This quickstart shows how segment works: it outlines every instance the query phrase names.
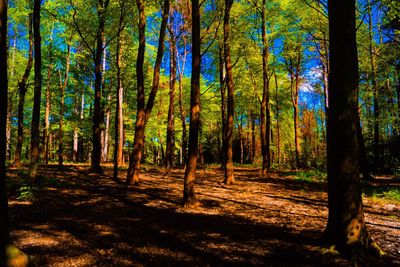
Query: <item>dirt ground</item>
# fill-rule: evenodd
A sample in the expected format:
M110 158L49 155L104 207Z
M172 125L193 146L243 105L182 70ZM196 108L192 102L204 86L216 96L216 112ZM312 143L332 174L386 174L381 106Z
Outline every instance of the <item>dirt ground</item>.
M56 166L41 167L41 174L47 178L37 193L35 201L19 201L12 195L10 202L12 237L18 247L35 258L39 266L228 266L348 266L350 262L337 255L319 247L318 242L327 221L327 202L326 185L301 181L283 172L273 172L270 178L260 178L259 168L235 168L236 185L226 187L219 184L223 173L216 168L200 169L196 188L197 196L204 206L196 209L183 209L180 205L183 186L183 169L174 169L170 175L164 175L161 170L150 168L141 174L142 181L140 185L126 188L123 183L127 172L120 171L120 182L112 181L112 168L106 168L102 175L92 173L87 166L71 165L60 171ZM400 266L400 206L395 204L379 202L366 198L365 205L367 226L372 236L385 252L386 256L380 259L366 259L370 266ZM10 176L16 178L19 170L10 170Z

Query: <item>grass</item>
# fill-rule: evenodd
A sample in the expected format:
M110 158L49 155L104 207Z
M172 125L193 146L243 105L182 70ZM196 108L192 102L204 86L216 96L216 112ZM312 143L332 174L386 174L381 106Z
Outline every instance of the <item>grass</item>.
M363 193L363 196L371 198L375 200L382 201L388 201L400 203L400 188L397 186L382 186L364 185L362 189Z
M319 183L326 182L327 177L326 172L324 172L314 169L309 170L296 172L292 172L291 176L292 175L294 175L296 176L295 180L304 182L313 183Z

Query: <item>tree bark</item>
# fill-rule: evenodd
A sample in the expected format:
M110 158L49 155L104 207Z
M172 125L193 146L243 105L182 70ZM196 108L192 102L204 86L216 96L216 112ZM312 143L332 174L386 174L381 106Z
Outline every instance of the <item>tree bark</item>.
M65 91L68 85L69 71L70 65L70 61L71 47L69 42L68 40L67 49L66 64L66 68L64 76L64 80L62 83L62 77L60 71L60 86L61 96L60 109L59 130L59 140L58 161L59 167L63 167L63 120L64 116L65 96Z
M186 63L187 55L188 54L186 44L186 39L187 38L183 37L184 49L182 60L182 64L183 65L178 68L179 76L179 106L181 118L182 132L182 141L181 145L182 155L182 160L186 165L188 155L187 154L187 137L186 120L186 116L183 105L183 80Z
M261 132L262 154L263 159L262 168L262 175L267 176L271 164L270 153L270 118L269 95L269 86L268 67L269 47L267 38L266 27L266 0L263 0L261 9L262 9L261 15L262 19L262 35L263 51L262 55L263 77L263 94L261 104L260 116L261 120Z
M278 89L279 89L277 76L275 71L274 70L275 88L275 93L276 111L275 109L276 117L277 136L276 138L277 142L276 147L277 145L277 164L280 165L281 151L281 146L280 141L281 143L280 132L280 109L279 98Z
M145 28L146 24L145 9L145 5L143 0L136 0L139 11L139 46L137 62L137 81L138 85L137 104L137 116L136 120L134 145L130 159L130 162L126 182L127 186L133 182L138 185L139 181L139 175L141 162L145 139L145 130L146 124L150 116L151 111L154 105L155 98L159 87L160 70L164 49L164 44L169 13L170 4L169 0L164 1L162 20L161 24L157 55L155 63L152 88L145 108L144 76L143 69L145 46Z
M329 91L328 136L328 198L329 216L325 233L328 243L336 246L338 250L361 262L362 256L365 252L371 251L382 253L375 243L373 243L367 231L364 216L359 177L359 146L357 130L358 118L358 101L357 97L358 79L358 61L356 39L355 0L329 0L328 4L329 12L330 62Z
M28 257L24 254L14 246L12 244L9 231L9 224L8 201L6 186L6 152L7 144L6 133L8 90L7 49L7 0L0 0L0 80L0 95L2 96L0 99L0 266L11 266L11 261L16 261L21 264L19 266L28 266Z
M51 77L53 69L53 35L50 36L49 51L49 64L47 73L46 92L45 113L45 122L43 135L44 147L43 151L44 153L45 163L48 164L49 160L49 147L50 123L49 119L51 106Z
M230 51L230 11L233 4L233 0L225 0L224 27L224 56L225 66L227 78L227 89L228 93L227 108L227 120L225 137L226 141L225 156L225 174L224 183L228 185L234 183L233 152L232 147L233 139L234 117L234 88L232 67Z
M34 97L34 101L32 117L31 130L31 157L30 176L34 182L37 175L40 153L39 144L40 140L40 133L39 129L40 123L40 113L42 81L41 66L42 68L41 49L41 32L40 34L41 0L34 0L33 24L34 40L34 55L35 59L34 64L35 80Z
M165 160L165 167L168 174L174 162L174 140L175 124L174 122L175 118L174 114L175 110L175 95L176 73L176 64L177 66L176 59L177 55L175 30L174 19L174 11L172 8L170 16L170 24L169 28L170 38L170 91L170 98L168 114L167 133L166 153Z
M92 160L91 164L94 171L98 172L102 171L100 164L101 160L102 149L101 144L101 134L102 114L101 110L102 86L103 75L102 70L102 59L104 48L103 49L104 34L106 18L106 13L110 0L98 0L97 7L97 14L99 19L99 23L98 30L96 38L96 48L94 56L95 76L95 92L94 101L93 124L93 143Z
M18 107L18 120L17 141L16 148L14 157L14 161L12 167L21 167L22 150L24 135L24 112L25 98L27 90L27 83L33 64L33 42L32 19L32 12L29 16L28 35L29 41L29 45L28 60L26 68L21 80L18 85L19 98Z
M219 50L219 81L220 85L221 105L221 119L222 123L221 126L222 138L221 169L225 169L226 159L225 161L226 141L226 126L227 122L226 115L226 89L225 85L226 85L224 70L224 53L223 44L219 44L218 48Z
M113 177L115 180L118 179L118 169L121 164L123 164L123 87L121 74L122 68L123 47L122 44L122 33L125 13L124 9L124 5L121 5L118 33L117 40L116 56L117 78L117 90L116 94L117 96L117 100L115 118L115 133L114 160L114 168Z
M195 189L198 147L198 139L200 119L200 83L201 61L200 17L200 7L199 0L192 0L192 65L191 88L191 100L190 117L189 140L188 158L187 161L184 179L183 202L184 207L195 207L199 205L196 196Z

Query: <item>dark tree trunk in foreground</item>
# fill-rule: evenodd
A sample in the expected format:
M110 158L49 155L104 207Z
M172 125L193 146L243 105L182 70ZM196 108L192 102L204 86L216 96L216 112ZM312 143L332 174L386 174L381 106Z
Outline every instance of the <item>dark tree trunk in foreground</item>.
M95 90L94 103L93 126L93 143L92 160L91 164L94 171L101 172L101 165L100 167L102 149L101 148L101 127L100 129L102 118L101 106L102 88L102 58L104 50L103 46L104 34L106 18L106 12L109 4L109 0L98 0L97 9L97 14L99 19L99 23L98 30L96 38L96 49L94 54L95 76Z
M362 255L372 251L382 253L371 239L366 228L360 187L359 166L359 146L357 130L358 116L357 90L358 86L358 64L355 23L355 0L329 0L330 59L329 95L328 132L327 148L328 152L328 199L329 215L325 235L329 244L335 245L338 250L350 256L358 262L362 259Z
M27 266L28 263L26 255L24 254L12 245L9 230L8 197L7 199L6 184L5 185L6 177L6 168L5 164L6 158L6 152L7 144L6 133L8 90L7 63L7 0L0 0L0 80L0 139L0 266L16 266L16 262L20 264L17 266Z
M224 54L226 73L228 97L227 102L227 119L225 135L225 146L225 173L224 184L230 184L234 183L233 153L232 147L233 139L234 117L234 88L232 67L230 51L230 11L233 4L233 0L225 0L224 28Z
M175 96L176 74L176 64L177 66L176 57L177 56L176 41L174 19L173 9L170 15L170 24L169 28L170 36L170 98L168 114L167 133L165 161L165 167L167 172L170 172L171 167L173 166L174 158L174 142L175 122L174 124L175 117L174 115L175 111L174 106L175 108Z
M40 153L39 145L40 141L40 133L39 129L40 123L40 116L41 94L42 80L41 69L42 65L41 52L41 41L40 24L41 0L35 0L34 3L33 21L34 43L34 54L35 58L34 65L35 78L34 95L34 101L32 117L31 130L31 157L30 176L33 180L37 175Z
M29 16L29 26L28 24L29 32L29 47L28 60L26 68L21 80L18 85L19 98L18 107L18 120L17 141L16 148L14 157L14 161L12 165L14 167L20 167L21 165L22 148L24 136L24 124L23 126L24 118L24 113L25 97L27 90L27 83L33 64L33 43L32 20L32 13Z
M268 56L269 58L268 43L266 29L266 4L264 0L262 2L262 35L263 51L262 55L263 77L263 94L261 104L260 119L261 117L261 132L262 154L263 161L262 164L262 175L267 177L270 166L270 118L269 95L269 88L268 65Z
M200 83L201 61L201 55L200 51L201 47L200 30L200 9L199 0L192 0L192 65L191 88L191 102L190 117L189 140L188 156L185 173L184 180L183 205L186 207L196 207L198 203L195 192L195 187L198 150L198 138L200 122Z
M139 45L137 61L137 81L138 85L137 102L137 115L135 129L135 135L134 144L131 156L126 182L126 184L132 184L130 183L139 184L139 175L141 162L145 139L145 130L146 124L150 116L151 111L154 105L155 98L159 87L160 71L164 49L164 44L169 13L170 5L169 0L164 0L163 12L159 38L158 48L156 60L153 73L153 82L151 91L145 108L144 74L143 72L145 45L145 28L146 24L145 9L145 5L144 0L137 0L137 4L139 11Z

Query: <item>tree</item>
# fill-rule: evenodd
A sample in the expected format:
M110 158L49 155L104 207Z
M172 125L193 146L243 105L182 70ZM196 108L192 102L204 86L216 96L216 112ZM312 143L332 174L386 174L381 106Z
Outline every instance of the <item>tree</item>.
M27 83L33 64L33 43L32 20L32 12L29 16L28 30L29 48L27 65L23 76L22 76L21 80L18 84L19 99L18 104L18 133L17 140L16 149L14 157L14 161L12 165L13 167L17 167L21 166L22 147L24 138L24 112L25 98L27 90Z
M200 7L199 0L192 0L192 69L191 84L190 119L189 138L188 157L186 165L184 180L183 201L183 207L195 207L199 205L196 197L195 190L196 172L197 168L198 140L200 121L200 84L201 62L200 16Z
M329 100L327 143L328 155L328 198L329 216L325 232L328 243L336 246L339 251L355 257L357 261L361 261L360 255L368 252L383 253L372 240L366 228L360 187L359 166L359 147L357 130L358 118L357 89L359 81L357 48L356 39L355 0L329 0L329 29L330 51Z
M137 0L137 4L139 11L139 44L136 70L137 74L137 115L135 129L135 137L126 182L126 184L131 184L132 180L135 184L139 184L139 175L145 136L145 128L154 104L155 98L159 87L160 71L164 50L164 44L168 19L170 6L169 0L164 1L162 20L160 30L159 40L156 61L154 66L153 81L152 88L145 108L145 101L144 78L143 70L145 46L145 28L146 24L145 9L145 4L144 0Z
M35 79L34 94L34 102L32 118L31 129L31 157L30 176L34 179L37 175L40 153L39 147L40 139L40 133L39 129L40 123L40 114L41 96L42 78L41 69L42 65L41 50L41 34L40 30L41 4L41 0L34 0L33 22L34 42L34 55L35 59L34 64Z
M3 62L0 65L0 92L1 96L0 103L0 266L28 266L28 257L12 244L9 229L8 201L5 181L6 183L6 150L7 146L6 131L8 91L7 59L7 0L0 0L0 62Z
M224 184L232 184L234 181L233 158L233 152L232 147L233 139L234 117L234 89L233 76L230 47L230 12L233 4L233 0L225 0L224 27L224 60L226 73L226 77L227 81L226 83L228 96L227 101L227 120L225 132L225 169L225 173Z

